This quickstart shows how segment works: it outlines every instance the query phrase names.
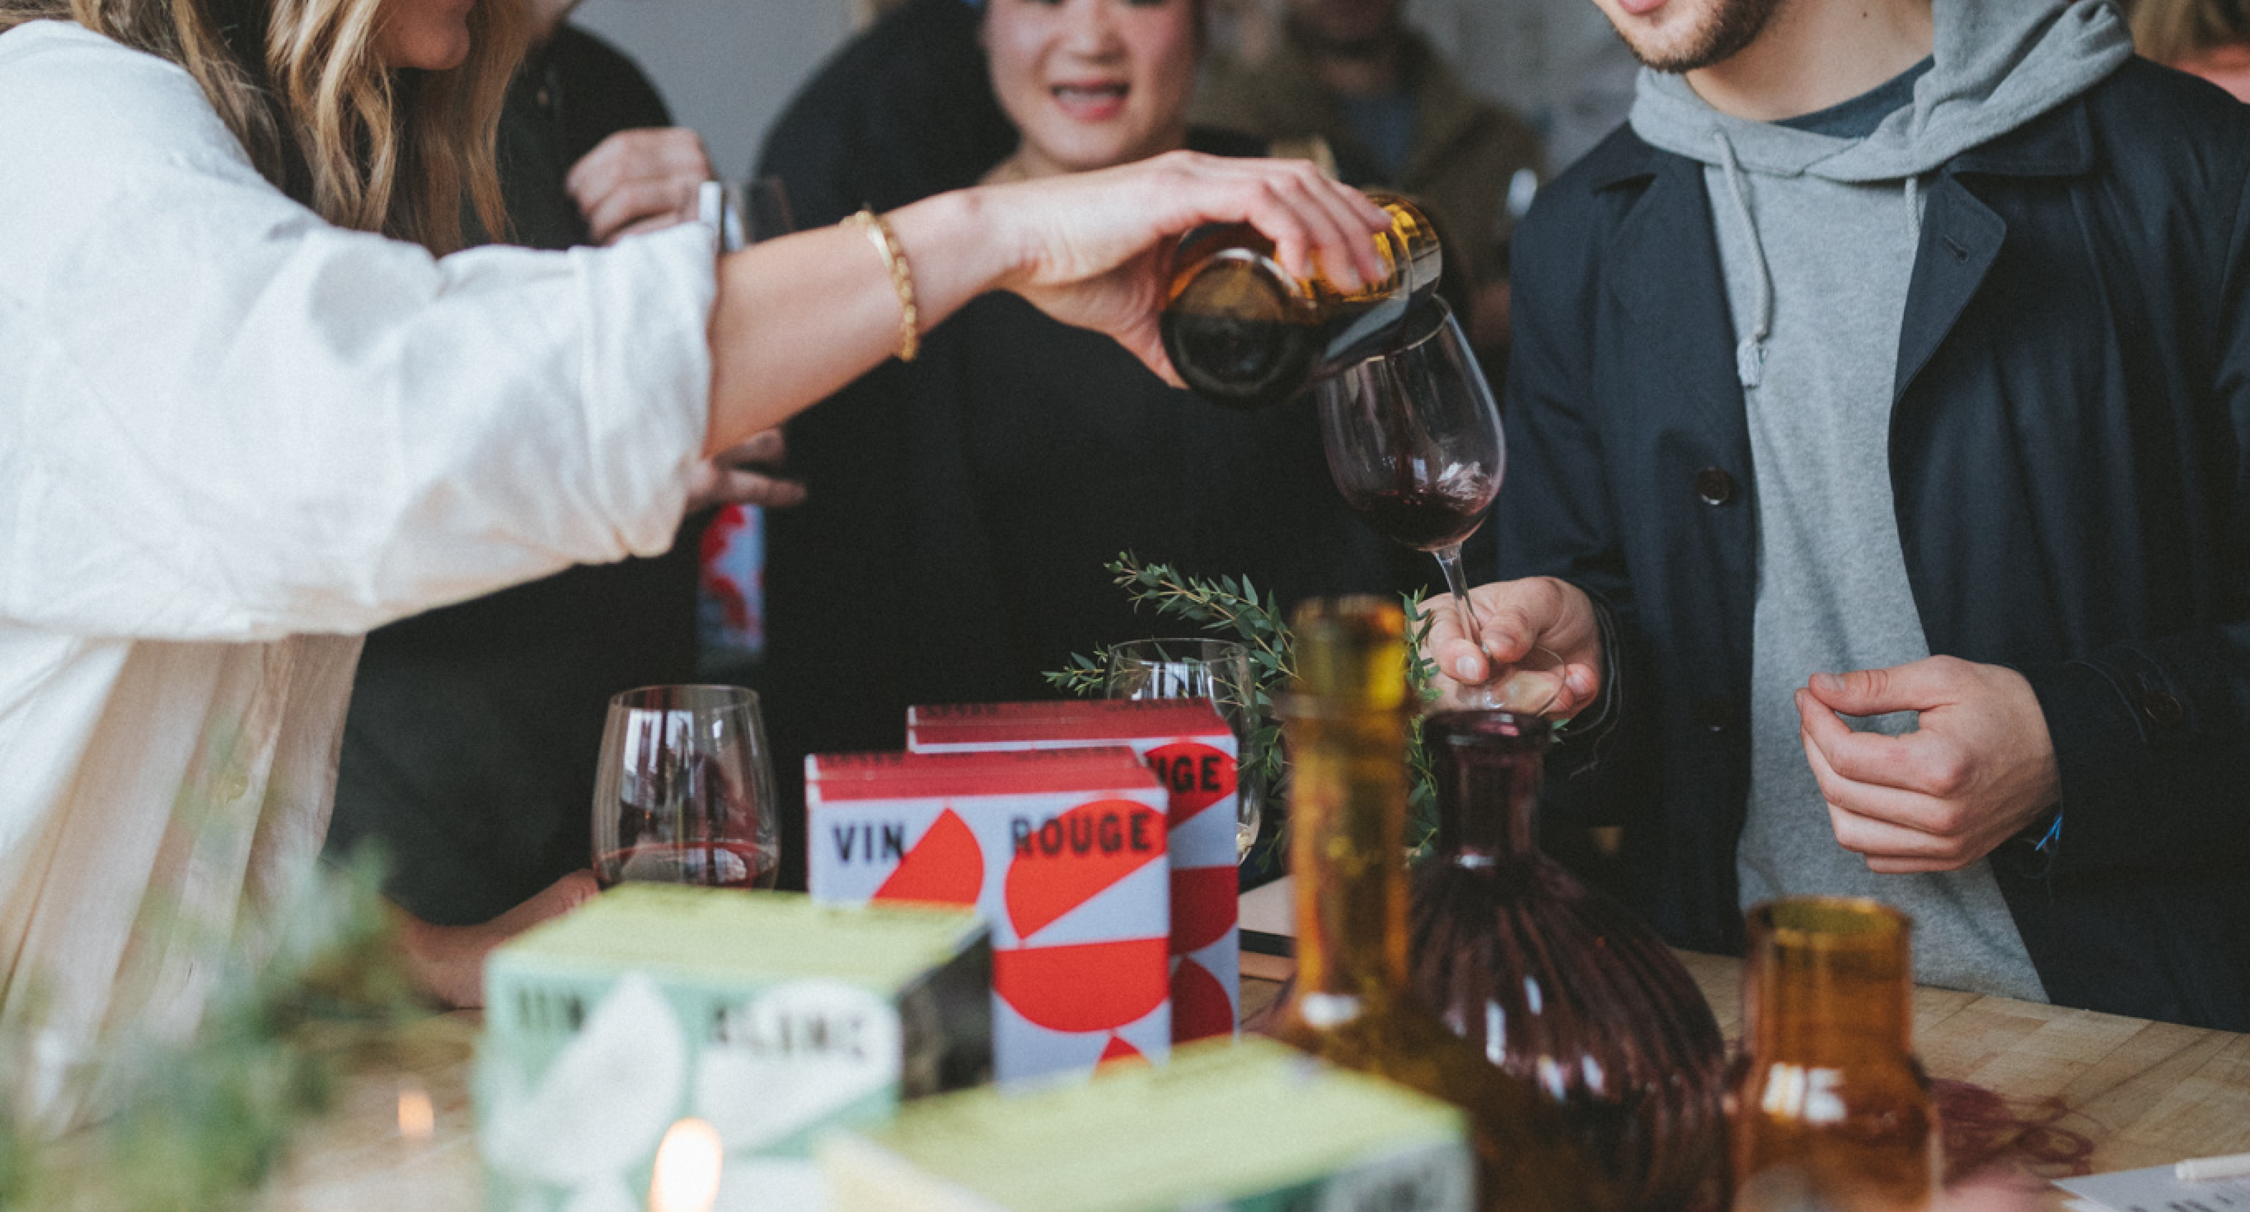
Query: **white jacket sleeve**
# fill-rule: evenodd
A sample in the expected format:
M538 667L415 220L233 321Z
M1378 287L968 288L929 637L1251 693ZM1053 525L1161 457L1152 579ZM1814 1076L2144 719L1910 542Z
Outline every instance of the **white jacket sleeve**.
M584 562L659 552L671 542L706 425L710 370L706 331L716 283L708 233L694 226L566 254L490 247L435 260L419 247L331 227L263 181L184 71L68 24L37 22L0 36L0 402L0 620L84 636L247 641L300 632L349 632Z

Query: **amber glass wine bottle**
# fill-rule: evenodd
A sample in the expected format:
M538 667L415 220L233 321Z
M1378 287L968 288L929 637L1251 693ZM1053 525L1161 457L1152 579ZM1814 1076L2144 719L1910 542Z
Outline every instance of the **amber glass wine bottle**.
M1793 898L1762 904L1749 912L1744 999L1744 1050L1733 1083L1733 1153L1738 1211L1754 1212L1813 1206L1840 1212L1914 1212L1929 1206L1937 1176L1935 1117L1927 1080L1910 1049L1912 968L1907 917L1874 901L1835 898Z
M1392 227L1374 237L1387 272L1358 291L1344 292L1322 276L1297 279L1275 261L1273 244L1248 224L1213 225L1189 233L1175 249L1160 329L1168 357L1190 387L1210 400L1246 410L1280 402L1297 394L1319 374L1381 351L1414 304L1433 295L1442 270L1442 252L1432 225L1412 204L1393 196L1373 195L1392 217Z
M1610 1212L1614 1195L1578 1152L1556 1110L1453 1033L1411 991L1407 937L1408 877L1404 851L1407 785L1406 732L1412 701L1407 684L1402 612L1395 603L1359 597L1305 604L1293 618L1297 681L1282 708L1291 761L1291 858L1297 901L1297 971L1294 986L1273 1027L1275 1037L1340 1066L1378 1075L1453 1103L1469 1112L1479 1164L1480 1208L1513 1212Z

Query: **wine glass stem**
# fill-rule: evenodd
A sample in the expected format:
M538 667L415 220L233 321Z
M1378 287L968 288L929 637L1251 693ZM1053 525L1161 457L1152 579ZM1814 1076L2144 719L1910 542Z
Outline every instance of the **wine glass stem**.
M1468 591L1460 557L1460 544L1455 543L1438 550L1434 554L1441 566L1459 616L1458 621L1465 635L1481 652L1485 651L1481 622L1474 609Z

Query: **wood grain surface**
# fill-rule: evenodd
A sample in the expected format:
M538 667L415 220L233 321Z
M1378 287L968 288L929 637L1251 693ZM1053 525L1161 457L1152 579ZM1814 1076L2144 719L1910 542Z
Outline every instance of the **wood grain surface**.
M2091 1169L2098 1172L2169 1163L2183 1158L2250 1151L2250 1037L1947 990L1921 989L1915 993L1916 1049L1931 1075L1974 1083L2016 1100L2058 1097L2069 1112L2058 1124L2092 1141ZM479 1016L464 1012L424 1022L396 1050L398 1060L357 1073L346 1085L336 1114L308 1129L258 1206L259 1212L474 1212L483 1205L467 1082ZM1740 964L1732 958L1682 953L1683 960L1703 991L1732 1047L1740 1025ZM424 1141L403 1140L399 1130L399 1099L417 1089L430 1097L436 1130ZM1253 978L1244 981L1243 1005L1246 1016L1270 1003L1282 987L1277 980Z

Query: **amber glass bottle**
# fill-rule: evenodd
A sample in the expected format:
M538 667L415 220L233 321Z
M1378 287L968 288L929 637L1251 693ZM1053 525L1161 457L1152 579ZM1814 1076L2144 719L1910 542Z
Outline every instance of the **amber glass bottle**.
M1401 609L1376 598L1307 603L1293 618L1298 679L1282 708L1291 759L1291 857L1297 897L1297 972L1294 988L1272 1031L1277 1038L1344 1067L1382 1076L1461 1106L1471 1117L1479 1161L1480 1207L1513 1212L1609 1212L1614 1202L1571 1142L1561 1119L1524 1084L1496 1068L1443 1024L1410 990L1407 939L1408 886L1404 850L1407 779L1405 748L1410 705Z
M1815 1206L1842 1212L1909 1212L1927 1207L1936 1186L1937 1137L1928 1081L1911 1052L1910 922L1902 913L1871 900L1800 898L1762 904L1749 912L1744 1004L1744 1048L1733 1083L1733 1155L1739 1211Z
M1392 227L1374 238L1387 269L1385 277L1354 292L1341 291L1322 276L1296 279L1275 260L1273 244L1248 224L1215 225L1188 233L1175 250L1160 330L1168 356L1190 388L1217 402L1246 410L1280 402L1297 394L1319 374L1381 351L1415 302L1432 297L1442 270L1442 251L1428 219L1405 200L1376 194L1375 199L1392 216Z

